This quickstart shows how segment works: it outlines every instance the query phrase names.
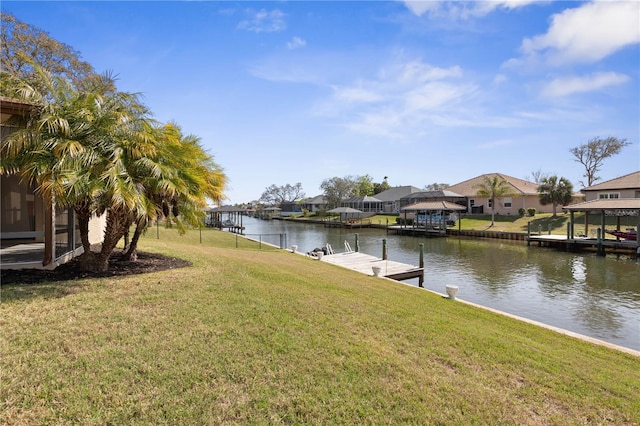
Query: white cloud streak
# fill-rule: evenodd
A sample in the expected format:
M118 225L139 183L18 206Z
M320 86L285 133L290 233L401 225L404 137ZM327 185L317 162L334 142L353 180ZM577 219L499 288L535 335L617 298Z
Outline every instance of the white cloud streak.
M420 17L427 14L433 17L447 17L451 19L468 19L474 17L482 17L487 15L497 9L514 9L526 6L533 3L540 3L541 0L506 0L484 1L452 1L422 0L401 0L414 15Z
M599 72L587 76L579 77L575 76L555 79L550 82L543 88L542 93L543 97L549 97L554 98L567 96L578 93L583 93L597 91L612 86L623 84L628 82L631 79L626 75L614 72Z
M306 46L306 41L303 39L299 37L293 37L293 39L287 43L287 48L291 50L297 49Z
M277 9L269 11L262 9L260 11L256 12L252 10L247 10L246 13L250 15L249 19L244 20L239 23L237 28L258 33L265 32L278 32L286 29L285 14Z

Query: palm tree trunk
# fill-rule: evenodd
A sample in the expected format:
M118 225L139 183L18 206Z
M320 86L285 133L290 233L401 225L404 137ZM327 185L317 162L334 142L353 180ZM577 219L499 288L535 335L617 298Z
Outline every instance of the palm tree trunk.
M81 240L84 252L80 257L80 268L83 270L91 270L95 264L95 256L91 249L91 245L89 239L89 222L92 215L87 203L83 203L78 205L74 208L78 222Z
M147 223L147 217L141 217L137 222L136 228L127 251L122 256L123 260L130 261L137 261L137 244L139 239L146 227Z
M126 222L127 222L127 212L122 208L112 208L107 211L107 222L101 251L96 260L96 269L99 271L104 271L108 270L108 264L109 258L117 244L124 234Z

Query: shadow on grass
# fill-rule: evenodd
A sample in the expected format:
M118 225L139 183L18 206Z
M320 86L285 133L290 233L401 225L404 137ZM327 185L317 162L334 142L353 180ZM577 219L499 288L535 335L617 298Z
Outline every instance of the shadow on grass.
M139 252L137 261L125 262L118 260L117 256L113 256L109 263L109 270L104 272L92 271L82 271L79 264L78 257L52 270L33 269L27 270L0 270L0 282L2 286L2 301L19 300L34 298L61 298L73 293L84 284L78 280L97 278L111 278L149 273L191 266L189 261L153 253Z
M558 215L556 216L552 216L539 218L535 218L530 221L532 233L537 232L540 230L543 232L552 231L560 229L566 229L566 225L570 218L568 215ZM527 230L527 225L523 225L522 229L525 233Z

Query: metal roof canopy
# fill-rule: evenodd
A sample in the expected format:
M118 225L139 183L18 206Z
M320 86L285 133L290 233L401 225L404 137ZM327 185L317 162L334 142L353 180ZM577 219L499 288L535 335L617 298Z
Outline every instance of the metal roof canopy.
M247 209L239 207L233 206L219 206L221 207L216 207L207 209L206 211L208 212L229 213L238 213L245 212L248 210Z
M600 199L588 201L567 206L562 209L571 212L588 212L595 211L602 212L613 211L630 212L622 215L638 215L640 211L640 198L619 198L617 199ZM635 211L635 214L631 213Z
M360 210L349 207L338 207L327 211L327 213L338 213L342 214L349 213L364 213Z
M571 217L569 222L574 223L574 212L588 212L585 215L585 234L588 234L588 213L601 213L601 218L600 229L604 232L606 227L605 220L605 216L613 216L618 218L617 229L620 229L620 218L623 216L632 216L636 217L640 216L640 198L621 198L617 199L599 199L575 204L563 207L563 210L570 212ZM574 237L574 227L570 226L569 236L572 240ZM640 234L637 241L640 245Z
M405 207L400 210L404 211L466 211L467 208L458 204L445 201L434 201L430 202L422 202L410 205Z

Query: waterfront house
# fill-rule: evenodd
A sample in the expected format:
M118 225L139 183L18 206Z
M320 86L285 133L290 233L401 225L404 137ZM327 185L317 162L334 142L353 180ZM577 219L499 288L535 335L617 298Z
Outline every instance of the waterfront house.
M304 200L299 204L301 208L313 213L321 211L326 210L326 204L327 204L323 195L320 195Z
M0 243L0 265L2 269L51 269L83 253L78 225L76 221L73 209L64 209L56 206L55 199L46 199L37 193L29 183L23 182L17 174L1 174L0 179ZM2 140L19 129L20 118L38 109L36 105L0 96L0 131ZM93 245L102 242L105 224L104 214L102 217L92 217L89 226L89 240Z
M385 213L399 213L400 211L402 198L411 194L422 191L421 189L413 186L397 186L399 187L394 187L374 195L381 203L381 211Z
M468 213L487 214L492 211L491 204L491 200L477 195L479 188L484 182L485 176L490 178L496 175L505 180L510 188L510 194L496 200L495 213L506 215L518 215L519 209L522 208L526 209L535 208L537 213L551 213L554 207L550 205L543 206L540 202L537 190L539 184L499 173L490 173L475 177L448 187L446 190L467 197L467 209Z
M580 191L585 195L586 201L602 199L640 198L640 170L632 173L584 188Z
M401 209L408 206L424 202L444 202L455 203L465 207L467 206L467 197L448 190L432 190L426 191L415 192L401 198L400 203Z
M342 207L348 207L359 210L365 213L378 213L383 212L383 202L379 199L375 197L369 196L362 196L358 197L353 197L346 200L340 203Z

